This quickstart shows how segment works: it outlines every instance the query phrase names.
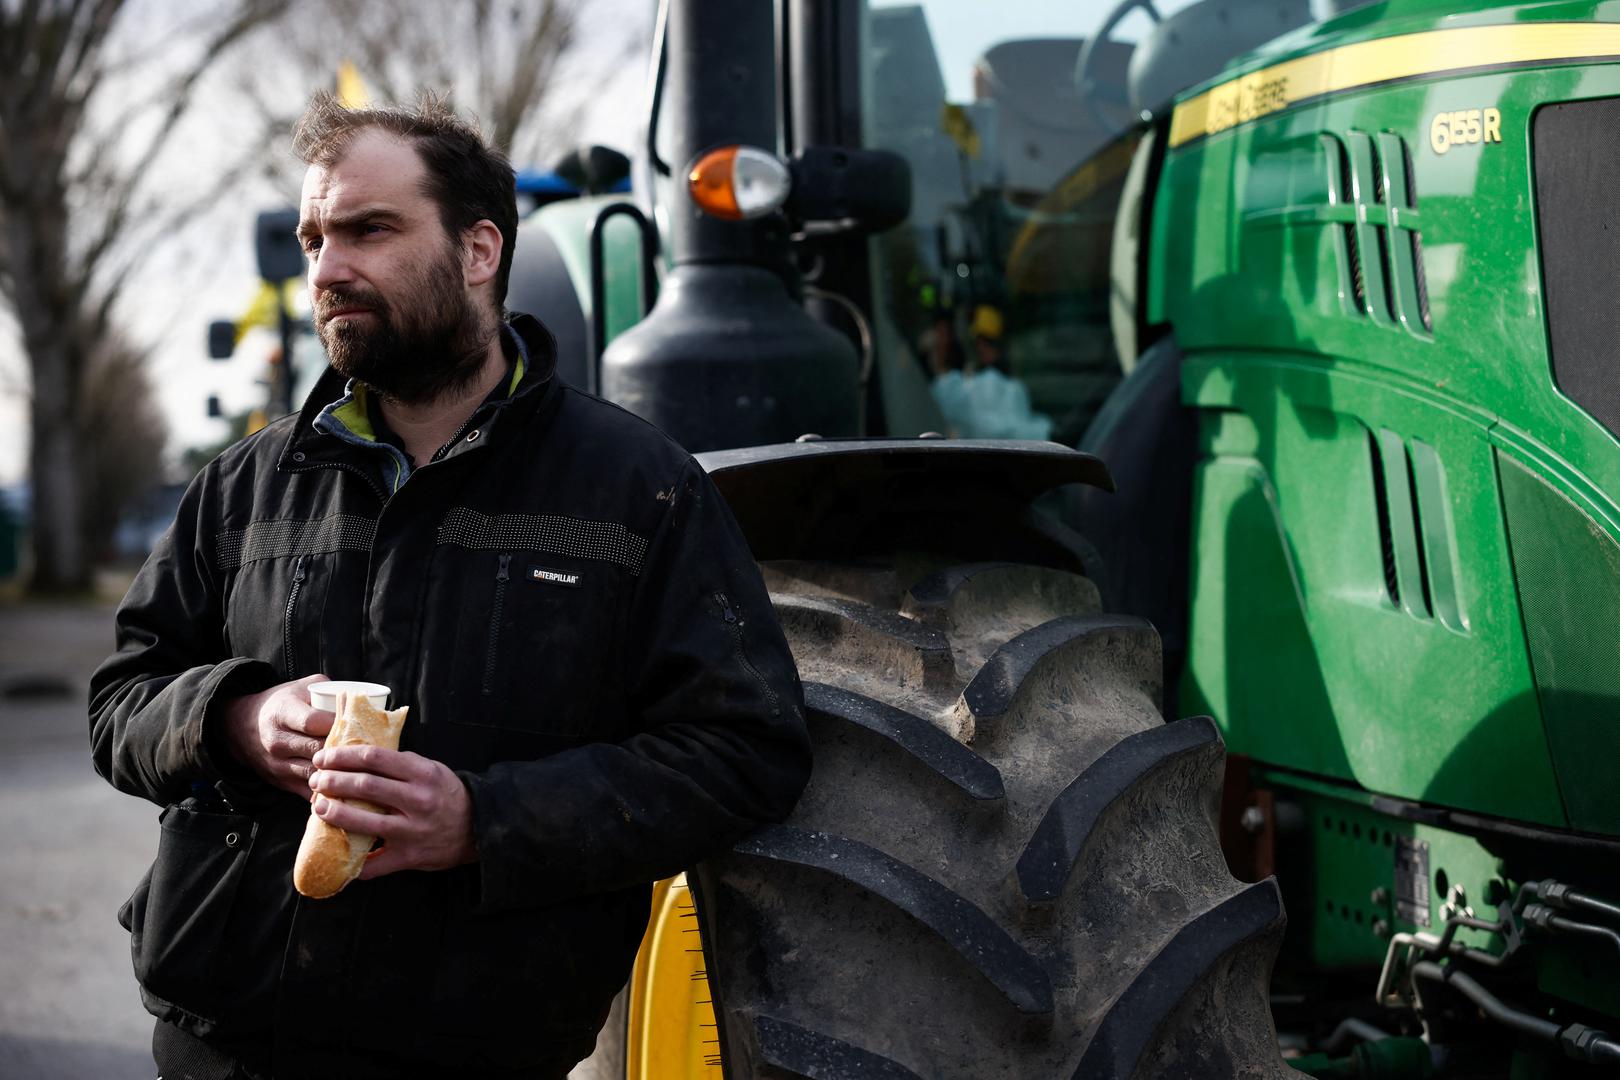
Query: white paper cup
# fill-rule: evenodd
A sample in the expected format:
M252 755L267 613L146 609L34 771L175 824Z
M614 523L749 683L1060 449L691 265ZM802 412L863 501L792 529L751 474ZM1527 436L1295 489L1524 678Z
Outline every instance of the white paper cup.
M364 695L375 708L386 709L391 687L380 684L358 681L330 681L312 684L308 688L311 705L316 709L333 712L337 709L337 693L344 692L353 695Z

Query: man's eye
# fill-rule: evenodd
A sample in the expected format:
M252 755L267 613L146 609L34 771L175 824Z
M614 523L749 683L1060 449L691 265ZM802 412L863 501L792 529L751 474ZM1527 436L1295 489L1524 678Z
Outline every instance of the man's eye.
M386 231L386 226L374 223L367 223L361 226L361 232L363 235L376 234Z
M319 250L321 243L321 238L317 237L312 237L305 240L303 245L304 251L308 254L312 254Z

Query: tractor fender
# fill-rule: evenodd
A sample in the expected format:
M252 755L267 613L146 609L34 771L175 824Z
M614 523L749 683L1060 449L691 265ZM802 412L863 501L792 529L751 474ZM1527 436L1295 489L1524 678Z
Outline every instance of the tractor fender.
M913 546L950 554L980 550L990 537L1025 561L1084 572L1097 570L1095 552L1083 537L1033 509L1039 500L1072 484L1112 492L1114 482L1104 461L1093 455L1045 441L914 439L820 439L704 453L697 458L726 499L759 559L852 558L874 551Z
M1173 712L1174 693L1185 658L1192 487L1197 440L1196 415L1181 399L1182 351L1168 334L1145 351L1137 365L1111 394L1079 443L1081 450L1109 461L1118 484L1117 493L1107 494L1085 487L1070 489L1062 518L1094 543L1107 573L1102 595L1111 610L1146 618L1159 630L1164 647L1166 680Z

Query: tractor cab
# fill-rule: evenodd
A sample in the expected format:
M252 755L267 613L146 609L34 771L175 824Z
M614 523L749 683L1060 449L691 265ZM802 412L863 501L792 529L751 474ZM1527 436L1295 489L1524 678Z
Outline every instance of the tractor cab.
M563 377L593 393L610 390L610 342L640 322L678 262L679 233L728 237L690 262L768 265L798 308L845 340L821 342L803 362L822 374L807 380L783 373L779 387L731 374L739 400L775 402L788 392L805 407L779 410L768 437L941 434L1076 442L1135 356L1135 218L1118 214L1123 201L1142 199L1171 97L1247 49L1312 21L1305 0L1207 0L1179 5L1127 0L1111 10L1013 0L987 19L981 6L950 0L892 3L847 1L827 8L784 2L752 32L773 48L749 74L754 83L725 110L715 102L734 89L721 83L692 95L672 71L692 56L672 56L663 21L648 92L648 137L635 161L632 200L603 196L543 207L524 225L513 270L511 307L536 313L559 335ZM704 221L685 196L686 172L701 151L738 136L744 111L756 146L791 164L815 147L875 151L896 157L909 171L905 222L879 231L849 216L810 221L787 209L770 253L731 240L767 225ZM757 409L722 422L709 406L677 403L678 390L638 365L651 348L632 348L617 397L644 401L659 421L696 449L744 445ZM684 375L695 362L713 367L734 333L720 332L678 363L682 388L703 382ZM715 57L731 56L744 28L731 26L707 45ZM823 394L860 399L857 411L809 405ZM772 305L747 320L756 329L789 317ZM704 320L685 318L678 334L689 341ZM816 326L801 325L788 340L818 339ZM658 367L674 354L660 334ZM1133 226L1116 239L1116 221Z

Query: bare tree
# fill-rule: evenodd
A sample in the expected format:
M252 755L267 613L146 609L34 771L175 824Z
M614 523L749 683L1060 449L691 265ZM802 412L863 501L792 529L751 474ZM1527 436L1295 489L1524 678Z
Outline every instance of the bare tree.
M154 488L162 475L162 458L167 438L167 422L155 395L145 352L116 329L101 335L92 347L74 423L77 445L83 450L79 488L82 536L91 555L98 558L109 549L121 518Z
M179 28L193 39L190 59L177 63L175 50L165 50L157 93L130 93L139 81L119 77L144 58L111 48L125 12L126 0L0 0L0 197L0 290L20 328L31 384L30 471L34 506L35 592L78 590L90 584L91 560L84 515L82 430L75 421L94 349L112 324L113 310L147 246L137 240L162 234L175 214L145 181L192 107L200 82L249 32L281 12L277 0L221 0L206 10L207 22ZM228 172L218 179L222 187L233 181Z
M356 63L377 101L409 101L425 86L447 91L520 164L557 156L594 81L577 63L583 0L212 0L184 7L150 0L0 0L0 292L23 344L31 424L30 477L34 495L35 591L77 590L88 585L93 551L86 531L84 446L77 413L97 343L108 334L150 252L174 241L177 225L257 172L296 191L296 165L285 151L286 133L314 87L330 84L341 60ZM179 194L152 180L210 108L202 102L224 96L232 120L207 131L206 190ZM645 48L645 27L631 24L616 33L621 49L616 57L595 51L595 65L623 63ZM254 57L254 63L221 63L233 56ZM233 79L238 93L218 94Z
M645 24L625 19L613 27L617 49L593 49L592 71L586 72L579 55L585 9L580 0L471 0L449 5L433 0L301 0L278 28L278 47L284 64L242 72L240 85L268 123L289 123L287 79L302 80L300 107L312 83L329 85L342 61L354 63L376 103L410 103L424 87L448 93L458 107L477 116L487 136L519 164L560 158L561 144L577 125L578 116L606 66L641 61L647 45Z

